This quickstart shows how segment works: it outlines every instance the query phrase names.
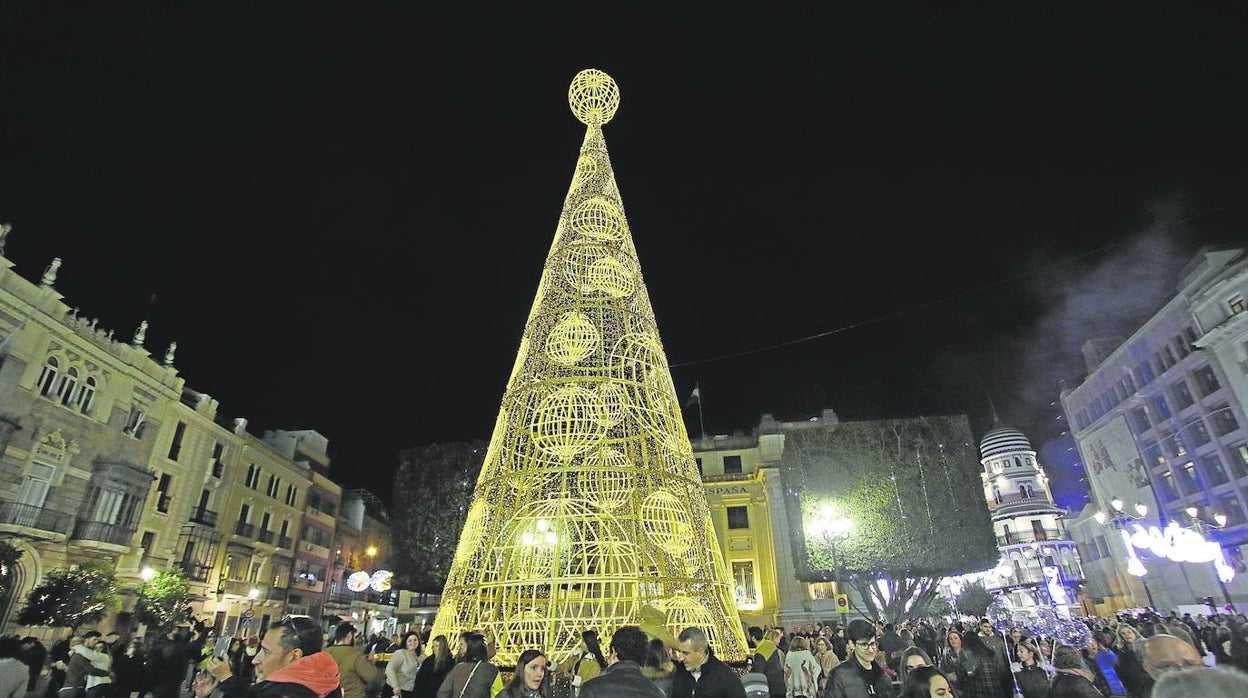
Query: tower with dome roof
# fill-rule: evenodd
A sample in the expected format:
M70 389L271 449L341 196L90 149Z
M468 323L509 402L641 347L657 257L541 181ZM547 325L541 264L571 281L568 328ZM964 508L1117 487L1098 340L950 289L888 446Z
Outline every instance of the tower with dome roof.
M1018 429L998 425L984 436L980 444L983 485L1001 557L997 568L985 575L985 587L990 591L1003 593L1010 605L1016 607L1049 606L1065 615L1076 601L1075 587L1082 581L1083 575L1078 553L1066 530L1063 518L1067 512L1055 504L1047 477L1028 438Z

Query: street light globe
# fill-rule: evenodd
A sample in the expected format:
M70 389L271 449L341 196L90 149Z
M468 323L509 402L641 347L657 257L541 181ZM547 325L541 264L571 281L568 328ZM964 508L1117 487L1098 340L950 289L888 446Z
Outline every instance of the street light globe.
M248 593L248 598L254 601L259 595L259 590L255 588L251 588Z
M1213 517L1215 521L1219 527L1225 526L1228 519L1226 515L1221 513L1216 513Z
M1136 502L1135 509L1139 516L1143 517L1147 515L1148 507L1144 504L1140 502Z
M1188 515L1193 518L1197 517L1198 508L1194 506L1188 506L1185 510Z
M1122 511L1124 505L1123 501L1119 498L1115 497L1115 498L1111 500L1111 506L1117 511Z
M156 572L153 568L149 567L145 567L140 571L140 576L144 583L150 582L155 576Z
M366 550L366 556L373 557L377 555L378 549L374 546L370 545Z
M1105 524L1107 518L1107 514L1103 511L1098 511L1093 515L1098 524Z

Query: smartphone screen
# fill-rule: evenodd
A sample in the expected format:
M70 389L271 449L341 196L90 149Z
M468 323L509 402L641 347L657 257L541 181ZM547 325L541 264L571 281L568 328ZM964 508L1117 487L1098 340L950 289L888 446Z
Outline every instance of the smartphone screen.
M231 636L228 635L218 638L215 644L213 654L217 658L222 659L226 657L233 638Z

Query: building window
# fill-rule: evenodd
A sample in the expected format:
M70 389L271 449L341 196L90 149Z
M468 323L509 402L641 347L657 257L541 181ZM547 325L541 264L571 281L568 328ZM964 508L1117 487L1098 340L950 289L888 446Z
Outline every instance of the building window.
M731 506L727 508L727 526L729 530L742 529L749 529L748 506Z
M59 362L57 358L49 355L42 369L36 384L36 388L40 395L46 397L50 397L56 384L56 379L59 369Z
M757 605L758 603L753 560L748 561L735 561L731 563L734 582L734 589L737 602L743 605Z
M1200 463L1208 481L1212 487L1216 487L1229 481L1229 478L1223 465L1220 457L1216 452L1202 457Z
M1178 500L1178 492L1173 473L1168 470L1160 474L1160 480L1162 493L1162 498L1167 502Z
M724 474L738 474L742 473L742 461L741 456L738 455L724 456Z
M245 486L253 490L257 489L260 476L260 469L254 463L249 465L249 467L245 483Z
M1206 365L1197 370L1193 374L1197 382L1198 388L1202 397L1206 397L1212 394L1221 388L1220 384L1211 366Z
M1019 489L1020 496L1024 499L1034 498L1036 495L1033 486L1029 483L1022 483Z
M1210 414L1215 430L1219 436L1223 436L1239 428L1236 418L1230 406L1225 403L1214 408Z
M166 473L160 475L157 488L157 511L164 513L168 513L171 500L170 492L172 476Z
M1190 438L1193 443L1194 447L1198 447L1207 443L1212 439L1202 420L1198 418L1190 424L1187 432L1190 436Z
M1190 494L1203 489L1203 484L1200 480L1198 474L1195 469L1194 463L1189 461L1183 465L1181 470L1182 476L1180 478L1185 486L1185 493Z
M1157 395L1152 398L1152 402L1155 410L1160 420L1170 419L1172 415L1163 395Z
M55 474L55 468L47 464L35 462L31 466L26 479L18 496L18 502L23 505L36 508L43 508Z
M1228 303L1229 310L1231 315L1236 315L1248 309L1248 305L1245 304L1245 300L1241 295L1236 295L1229 300Z
M1152 427L1147 416L1147 411L1142 407L1136 407L1130 411L1129 416L1133 427L1138 435L1139 434L1147 431Z
M1230 447L1231 455L1231 468L1236 478L1240 478L1248 476L1248 444L1241 443Z
M1192 394L1185 381L1181 380L1171 385L1172 395L1180 412L1195 403L1195 399Z
M141 438L146 425L146 414L145 410L138 406L133 406L127 419L125 427L123 427L123 433L129 434L136 438Z
M1154 444L1146 444L1143 450L1144 458L1150 465L1161 466L1166 465L1167 461L1161 450L1160 445Z
M1236 495L1232 494L1223 496L1218 498L1220 513L1227 515L1227 527L1231 527L1239 525L1245 522L1245 516L1241 506L1239 498Z
M267 486L266 491L267 496L271 498L276 498L280 487L280 478L278 478L274 475L270 475Z
M296 497L297 489L292 485L288 485L286 491L285 499L285 503L290 506L295 506Z
M78 383L79 374L77 368L70 366L62 377L56 393L57 400L64 406L69 406L73 399Z
M177 461L181 450L186 428L186 424L182 422L178 422L169 448L168 459L173 461Z
M223 474L224 462L224 445L219 442L214 442L213 451L210 463L212 471L213 478L221 478Z

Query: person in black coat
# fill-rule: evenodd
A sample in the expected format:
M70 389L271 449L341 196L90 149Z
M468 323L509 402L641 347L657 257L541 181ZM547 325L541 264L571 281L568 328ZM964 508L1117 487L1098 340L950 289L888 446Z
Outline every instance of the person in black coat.
M27 665L29 674L27 686L27 692L33 691L48 654L46 647L36 638L32 636L27 636L21 640L22 655L21 660Z
M698 628L685 628L678 637L678 652L681 659L673 679L673 698L693 698L694 694L699 698L745 698L744 687L736 672L714 656L704 632Z

